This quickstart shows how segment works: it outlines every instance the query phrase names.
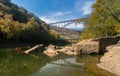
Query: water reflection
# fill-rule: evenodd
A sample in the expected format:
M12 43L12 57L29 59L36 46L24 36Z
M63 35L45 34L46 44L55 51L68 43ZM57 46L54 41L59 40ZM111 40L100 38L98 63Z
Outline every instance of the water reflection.
M19 54L13 51L6 51L8 52L1 51L0 54L0 76L69 76L67 75L72 76L116 76L107 72L96 67L96 63L100 62L99 61L100 56L90 56L86 55L82 56L67 56L63 54L59 54L59 55L53 58L49 58L48 56L41 54Z
M66 75L73 76L80 76L80 72L81 74L83 71L83 67L82 69L83 65L84 64L79 64L75 62L74 63L74 58L70 57L72 58L69 58L62 60L53 61L49 63L34 74L33 76L68 76ZM76 74L79 73L79 75ZM82 73L81 75L83 75Z
M45 66L40 69L34 74L32 75L35 76L115 76L111 74L110 73L103 70L99 69L96 65L99 61L100 56L91 56L87 55L77 56L73 56L73 57L62 55L61 57L60 55L50 60L50 62Z
M40 56L39 59L36 58L30 55L22 54L18 54L15 52L0 52L0 76L30 76L39 69L44 66L45 66L49 59L47 56L43 55Z

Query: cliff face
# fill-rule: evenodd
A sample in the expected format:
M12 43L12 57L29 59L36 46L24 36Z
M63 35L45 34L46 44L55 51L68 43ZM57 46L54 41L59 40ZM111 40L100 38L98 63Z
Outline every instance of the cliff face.
M15 4L10 2L10 0L0 0L0 41L13 40L21 41L32 42L47 42L53 40L54 40L54 36L52 36L49 32L49 26L44 22L37 17L33 14L22 7L19 7Z

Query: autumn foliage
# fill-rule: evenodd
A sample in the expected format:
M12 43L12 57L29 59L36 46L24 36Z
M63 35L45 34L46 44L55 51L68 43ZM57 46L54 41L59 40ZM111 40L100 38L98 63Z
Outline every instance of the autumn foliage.
M92 14L88 17L88 19L86 23L86 27L83 31L81 38L82 39L96 38L98 37L111 36L120 35L120 0L96 0L96 2L93 6L93 10Z
M45 43L50 43L56 41L56 39L54 35L49 32L49 27L46 23L42 21L37 17L33 14L29 12L25 9L23 7L19 7L15 4L11 3L10 0L0 0L0 41L3 42L11 41L18 42L28 42L32 43L30 42Z

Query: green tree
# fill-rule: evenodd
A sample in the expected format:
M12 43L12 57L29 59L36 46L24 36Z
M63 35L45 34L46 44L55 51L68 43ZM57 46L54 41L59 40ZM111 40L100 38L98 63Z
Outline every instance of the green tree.
M86 27L83 31L81 38L84 39L93 38L107 36L113 36L119 34L120 34L120 0L97 0L95 4L93 6L93 10L94 10L90 16L89 17L86 23L87 26Z

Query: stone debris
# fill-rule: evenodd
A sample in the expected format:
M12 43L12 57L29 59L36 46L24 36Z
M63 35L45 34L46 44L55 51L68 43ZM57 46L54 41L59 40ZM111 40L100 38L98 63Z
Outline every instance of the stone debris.
M75 55L77 54L73 51L75 50L72 50L72 47L65 46L65 47L59 50L56 51L63 53L67 55Z

